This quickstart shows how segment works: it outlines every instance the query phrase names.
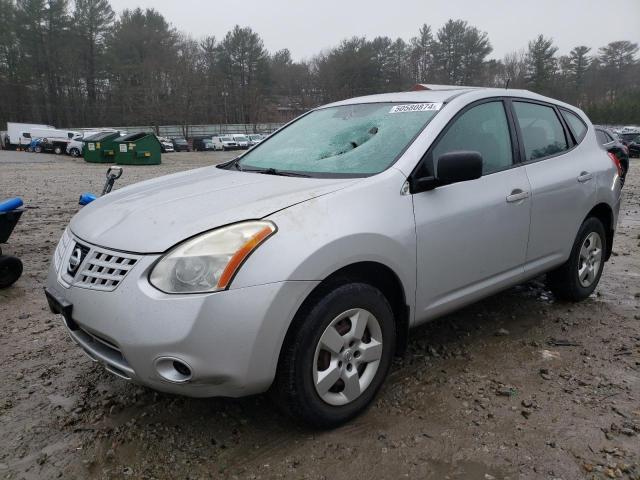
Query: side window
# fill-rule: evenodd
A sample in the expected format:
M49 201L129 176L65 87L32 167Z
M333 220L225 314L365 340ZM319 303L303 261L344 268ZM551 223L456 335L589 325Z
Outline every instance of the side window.
M587 127L583 121L575 114L566 110L561 110L563 116L569 125L575 137L577 143L580 143L585 136L587 131Z
M502 101L493 101L473 107L457 118L438 142L432 151L432 158L436 159L443 154L455 151L477 151L483 156L483 175L510 167L513 162L511 139L505 110Z
M603 145L609 142L609 140L605 132L601 130L596 130L596 135L598 142L602 145Z
M615 141L613 137L607 132L604 132L607 140L607 143L612 142L614 142Z
M533 160L560 153L568 149L568 146L563 127L553 108L546 106L532 103L515 101L513 103L516 116L523 139L526 160Z

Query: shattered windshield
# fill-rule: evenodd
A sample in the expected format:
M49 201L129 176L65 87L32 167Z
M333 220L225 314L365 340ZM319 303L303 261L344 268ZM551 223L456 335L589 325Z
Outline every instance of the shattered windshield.
M324 174L369 175L379 173L390 166L441 108L441 104L427 103L398 104L393 103L373 103L332 107L316 110L304 116L245 154L238 162L243 169L274 169L283 171Z

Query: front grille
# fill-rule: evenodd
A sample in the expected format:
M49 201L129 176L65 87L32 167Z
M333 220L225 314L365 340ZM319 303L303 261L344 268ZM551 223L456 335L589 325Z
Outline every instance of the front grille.
M124 279L128 273L142 257L138 255L110 250L88 244L76 239L66 229L54 253L54 264L60 281L66 286L74 286L103 291L113 291ZM76 262L80 256L80 264L76 264L76 268L71 267L71 261ZM82 255L76 254L79 248Z
M111 291L115 289L125 277L128 272L134 267L137 262L137 258L123 254L119 252L109 252L98 249L93 249L86 257L75 277L74 285L76 286L98 290Z

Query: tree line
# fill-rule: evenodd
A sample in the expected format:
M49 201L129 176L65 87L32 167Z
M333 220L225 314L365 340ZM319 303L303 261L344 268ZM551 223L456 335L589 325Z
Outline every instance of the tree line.
M416 83L435 83L525 88L581 106L596 123L640 123L640 67L637 44L623 40L610 43L595 51L579 44L566 55L560 55L552 39L541 35L501 59L489 58L493 50L488 34L462 20L450 20L437 30L425 23L409 41L381 36L372 39L351 37L307 60L295 61L287 49L269 53L258 33L247 27L236 26L221 39L213 36L197 39L177 30L156 9L127 9L117 16L107 0L11 0L0 0L0 125L7 121L39 122L71 127L94 126L282 122L322 103L360 95L406 90Z

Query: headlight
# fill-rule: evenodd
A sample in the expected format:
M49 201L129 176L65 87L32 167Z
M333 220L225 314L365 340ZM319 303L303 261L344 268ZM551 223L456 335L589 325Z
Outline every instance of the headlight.
M276 231L276 226L268 221L248 221L217 229L197 236L173 248L154 267L149 278L150 283L158 289L166 293L202 293L218 291L227 288L236 273L246 258L263 242Z

